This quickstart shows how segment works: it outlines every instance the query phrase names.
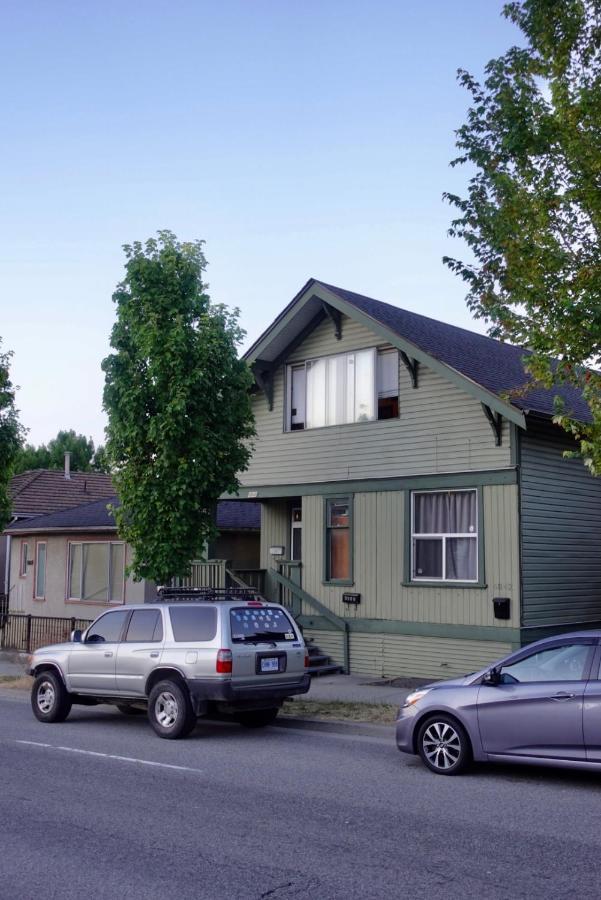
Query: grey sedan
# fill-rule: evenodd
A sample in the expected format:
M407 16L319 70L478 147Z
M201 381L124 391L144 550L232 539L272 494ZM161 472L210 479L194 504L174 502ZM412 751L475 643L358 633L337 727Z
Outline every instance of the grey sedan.
M430 684L409 695L400 710L396 725L397 746L402 752L419 755L426 766L437 774L454 775L462 771L471 760L534 763L541 765L558 765L574 768L601 768L601 631L571 633L542 640L523 648L482 671L457 679Z

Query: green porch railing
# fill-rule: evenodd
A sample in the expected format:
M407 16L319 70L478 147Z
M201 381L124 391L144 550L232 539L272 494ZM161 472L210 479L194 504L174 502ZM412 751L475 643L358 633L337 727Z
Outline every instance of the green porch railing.
M185 577L178 577L173 580L173 587L182 587L186 588L195 587L202 587L221 588L226 587L226 574L227 560L209 560L205 561L197 560L193 560L190 565L190 574Z
M299 586L276 570L270 569L270 576L288 592L296 597L300 603L305 603L326 619L338 630L342 633L343 641L344 663L344 671L347 675L350 670L350 636L348 622L335 614L317 599L305 591Z

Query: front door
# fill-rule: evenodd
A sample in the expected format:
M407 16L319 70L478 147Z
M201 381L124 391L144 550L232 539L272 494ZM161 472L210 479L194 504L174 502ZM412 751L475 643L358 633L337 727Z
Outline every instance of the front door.
M93 623L86 633L85 643L73 643L73 648L69 654L68 671L69 689L74 692L91 693L101 695L114 693L116 689L116 660L119 643L130 610L118 609L104 614Z
M583 729L583 698L594 647L590 638L546 646L500 669L501 683L494 685L482 684L478 697L478 719L483 748L487 753L514 756L527 756L569 759L585 759Z
M294 561L302 561L302 505L292 507L291 514L291 552L290 559Z

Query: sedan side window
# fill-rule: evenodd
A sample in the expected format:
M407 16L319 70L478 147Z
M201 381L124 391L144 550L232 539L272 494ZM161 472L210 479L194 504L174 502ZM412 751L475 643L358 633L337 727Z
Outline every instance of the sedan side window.
M126 619L129 614L129 610L120 610L107 613L99 618L89 629L85 641L87 643L116 642L120 639L122 630Z
M541 650L513 664L502 667L500 671L501 683L526 683L556 681L578 681L583 680L586 664L593 646L579 643L559 646Z

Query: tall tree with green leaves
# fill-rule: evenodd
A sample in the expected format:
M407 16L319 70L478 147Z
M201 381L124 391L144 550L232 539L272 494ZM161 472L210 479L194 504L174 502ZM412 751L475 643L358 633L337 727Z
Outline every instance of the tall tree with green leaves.
M238 323L238 312L211 302L202 279L206 264L201 241L181 242L169 231L158 231L158 238L125 246L126 274L113 296L118 316L111 335L112 353L101 363L105 374L104 406L108 416L107 453L112 466L115 485L122 504L115 512L119 533L134 548L133 575L165 585L173 576L186 574L191 560L202 554L205 543L215 535L213 508L222 493L238 489L238 474L246 468L250 455L250 440L254 432L249 393L252 378L245 362L238 357L237 347L243 335Z
M15 407L15 390L10 378L10 366L11 352L2 352L0 338L0 531L10 521L11 507L11 502L9 494L9 482L14 470L14 464L22 443L25 432L19 421L18 413Z
M487 63L483 84L461 69L458 80L471 93L472 103L465 123L457 132L458 157L452 164L469 164L473 171L466 196L444 195L458 211L449 233L466 241L472 255L468 261L445 257L446 264L464 279L468 287L467 302L475 316L488 321L491 335L533 350L525 363L532 378L549 388L565 382L579 387L590 408L591 422L576 422L571 409L558 403L556 421L579 441L581 454L593 473L601 473L601 253L601 0L527 0L505 4L502 13L522 31L526 43Z

